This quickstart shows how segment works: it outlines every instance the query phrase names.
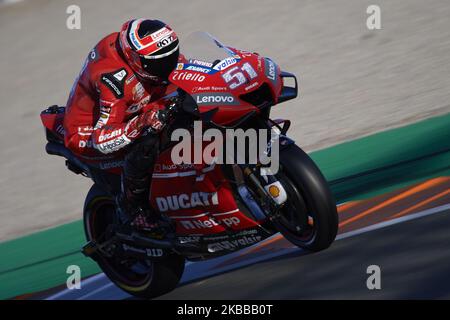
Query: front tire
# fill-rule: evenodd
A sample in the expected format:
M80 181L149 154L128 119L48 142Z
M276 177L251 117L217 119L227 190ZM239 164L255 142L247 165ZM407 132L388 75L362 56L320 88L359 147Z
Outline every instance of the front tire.
M274 225L287 240L299 247L312 251L319 251L328 248L333 242L337 234L338 228L338 218L336 204L326 180L318 168L309 156L301 149L297 145L292 145L287 148L280 151L280 172L276 175L285 188L288 194L288 199L281 213L281 219L274 220Z
M144 260L146 261L134 261L131 259L126 260L120 257L107 258L98 253L94 258L102 270L110 280L123 290L134 296L147 299L156 297L171 291L177 286L182 276L184 269L185 260L182 256L174 254L168 255L164 260L156 261ZM101 188L94 184L91 188L86 198L84 208L84 228L87 241L96 241L101 242L113 235L112 226L117 223L117 220L114 202Z

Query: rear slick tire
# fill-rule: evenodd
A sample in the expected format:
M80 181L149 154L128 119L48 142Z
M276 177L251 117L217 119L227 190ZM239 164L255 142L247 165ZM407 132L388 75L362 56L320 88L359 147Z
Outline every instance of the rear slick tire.
M285 238L295 245L310 251L319 251L327 248L334 242L338 229L338 219L336 203L326 180L318 168L312 160L302 149L295 145L292 145L287 148L280 151L280 172L279 177L286 189L286 184L290 185L287 191L300 196L297 197L301 205L306 208L307 214L313 222L310 228L311 237L305 238L296 234L276 221L274 223L275 226ZM290 212L290 213L299 216L305 215L305 212Z
M123 290L132 295L141 298L148 299L160 296L171 291L176 288L182 276L184 270L185 260L181 255L171 254L159 261L146 261L144 266L149 268L147 273L137 273L132 270L128 270L123 266L119 265L114 258L106 258L99 255L93 257L101 269L110 280ZM95 241L99 235L103 234L111 223L115 223L116 219L114 202L101 188L94 184L91 188L86 198L84 208L84 228L87 241Z

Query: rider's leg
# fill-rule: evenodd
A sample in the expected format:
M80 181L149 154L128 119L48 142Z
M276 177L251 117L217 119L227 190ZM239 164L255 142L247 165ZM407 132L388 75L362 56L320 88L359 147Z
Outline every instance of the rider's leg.
M173 231L175 227L173 221L161 215L153 210L149 203L149 192L151 179L154 165L156 161L159 149L159 136L150 134L135 142L135 143L125 157L123 174L122 175L122 192L118 199L119 213L123 218L125 216L132 219L131 225L139 230L144 231L149 235L159 238L163 238L169 232Z
M153 167L158 153L159 145L159 136L149 134L134 143L125 157L122 178L122 189L118 201L119 208L125 216L131 217L143 215L148 216L152 216L152 220L156 220L157 216L151 209L149 202L149 190L152 172Z
M132 207L140 207L149 208L148 199L150 183L150 178L152 174L153 168L159 148L159 137L156 135L151 135L149 134L140 141L137 141L125 157L122 181L123 192L127 200Z

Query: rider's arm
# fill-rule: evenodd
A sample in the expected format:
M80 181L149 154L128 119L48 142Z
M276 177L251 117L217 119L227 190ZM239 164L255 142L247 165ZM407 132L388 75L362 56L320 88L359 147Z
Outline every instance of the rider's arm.
M141 135L143 128L150 126L158 130L162 125L158 120L156 110L151 110L127 120L126 113L127 108L129 107L127 103L129 99L125 88L116 82L112 84L106 80L97 82L97 90L99 93L99 101L100 111L91 138L93 143L93 147L104 154L111 153L119 150L126 146Z

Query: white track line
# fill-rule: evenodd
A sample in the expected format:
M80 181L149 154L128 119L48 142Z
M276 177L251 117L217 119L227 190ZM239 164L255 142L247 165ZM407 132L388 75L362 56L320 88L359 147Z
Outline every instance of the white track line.
M450 204L446 204L441 206L429 209L412 214L379 223L366 227L357 230L351 231L341 234L336 237L336 241L352 237L369 232L380 229L397 224L413 220L445 211L450 209ZM114 285L113 283L108 283L76 299L81 300L94 295ZM103 274L98 274L90 278L89 278L82 282L82 286L98 280L104 279L105 275ZM47 300L55 300L73 290L66 289L62 291L45 299ZM271 257L266 256L263 260L266 260ZM279 252L274 254L274 256L278 256Z
M77 298L76 300L84 300L92 296L93 296L99 292L100 292L111 287L115 286L115 284L111 282L105 285L98 288L97 289L90 292Z
M104 273L99 273L81 281L81 287L91 284L91 283L105 279L105 277ZM62 297L74 291L74 289L69 289L67 288L57 293L46 298L44 299L47 300L57 300ZM105 285L104 285L99 288L76 299L76 300L80 300L85 297L88 296L92 295L93 291L94 292L96 293L101 291L106 288L115 285L111 282L110 282ZM187 261L185 265L186 266L192 264L192 262L188 261Z

